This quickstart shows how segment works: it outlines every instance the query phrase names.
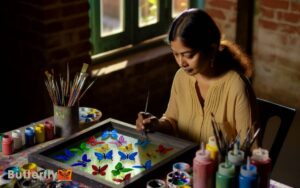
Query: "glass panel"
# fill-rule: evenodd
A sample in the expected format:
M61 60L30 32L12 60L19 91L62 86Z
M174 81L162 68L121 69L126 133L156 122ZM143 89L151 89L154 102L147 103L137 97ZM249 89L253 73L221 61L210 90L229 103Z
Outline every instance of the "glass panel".
M179 15L182 11L186 10L189 6L189 0L172 0L172 16L173 18Z
M149 25L157 23L158 21L159 14L158 13L159 9L158 1L160 0L139 0L139 27L143 27Z
M100 0L101 5L99 6L101 7L100 14L101 32L101 37L112 35L124 31L124 0Z

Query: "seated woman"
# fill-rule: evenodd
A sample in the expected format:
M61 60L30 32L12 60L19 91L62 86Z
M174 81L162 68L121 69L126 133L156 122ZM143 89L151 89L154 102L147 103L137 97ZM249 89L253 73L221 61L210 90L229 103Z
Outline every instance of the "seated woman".
M254 93L248 80L252 74L252 65L249 59L240 49L237 45L229 41L221 40L221 33L213 19L205 12L199 9L190 9L185 11L172 22L168 35L170 46L177 63L180 67L175 76L173 82L168 106L163 116L159 119L152 115L146 115L142 112L139 113L136 121L137 130L149 129L155 131L160 131L177 135L182 138L197 142L197 143L206 142L210 136L214 136L212 124L213 115L225 139L229 142L239 134L242 145L248 129L253 131L254 127L252 126L256 120L255 110L256 102Z

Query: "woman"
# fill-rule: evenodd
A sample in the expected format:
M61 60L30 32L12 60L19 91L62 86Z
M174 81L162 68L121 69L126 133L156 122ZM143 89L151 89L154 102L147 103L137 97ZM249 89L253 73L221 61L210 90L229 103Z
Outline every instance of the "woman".
M136 121L137 130L149 129L155 131L160 131L177 135L185 139L188 139L199 143L203 141L207 142L209 137L214 135L212 125L212 116L214 116L217 123L227 141L234 139L239 134L242 143L247 133L247 129L251 127L256 120L254 115L255 97L252 89L247 79L252 75L252 66L248 57L234 44L228 41L221 41L221 33L212 18L205 12L199 9L189 9L177 17L172 23L170 28L168 37L173 54L180 68L175 75L172 86L171 93L167 109L162 118L158 119L154 116L140 112Z

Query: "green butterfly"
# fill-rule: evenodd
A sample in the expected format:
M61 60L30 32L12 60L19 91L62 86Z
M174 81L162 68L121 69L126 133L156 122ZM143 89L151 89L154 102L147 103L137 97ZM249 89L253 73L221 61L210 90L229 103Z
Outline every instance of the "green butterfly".
M116 176L120 174L122 173L120 172L124 172L124 173L134 170L130 168L124 168L123 164L120 162L118 162L115 167L115 168L116 169L111 171L114 176Z
M71 148L70 151L78 154L83 154L84 151L88 151L89 149L88 147L87 149L87 144L84 142L80 144L79 148Z

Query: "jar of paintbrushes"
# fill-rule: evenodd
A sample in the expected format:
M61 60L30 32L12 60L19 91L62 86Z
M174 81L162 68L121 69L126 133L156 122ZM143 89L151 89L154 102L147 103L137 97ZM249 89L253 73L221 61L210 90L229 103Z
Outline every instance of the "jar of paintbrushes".
M54 75L54 70L50 74L47 70L45 73L46 77L45 84L48 91L50 97L53 103L54 121L56 135L60 137L66 137L70 136L78 131L79 131L79 101L82 97L95 81L96 79L89 81L89 84L85 84L87 81L89 76L87 72L88 64L83 64L81 72L76 74L73 80L70 80L70 73L68 63L67 66L67 73L65 78L61 74L58 76Z

